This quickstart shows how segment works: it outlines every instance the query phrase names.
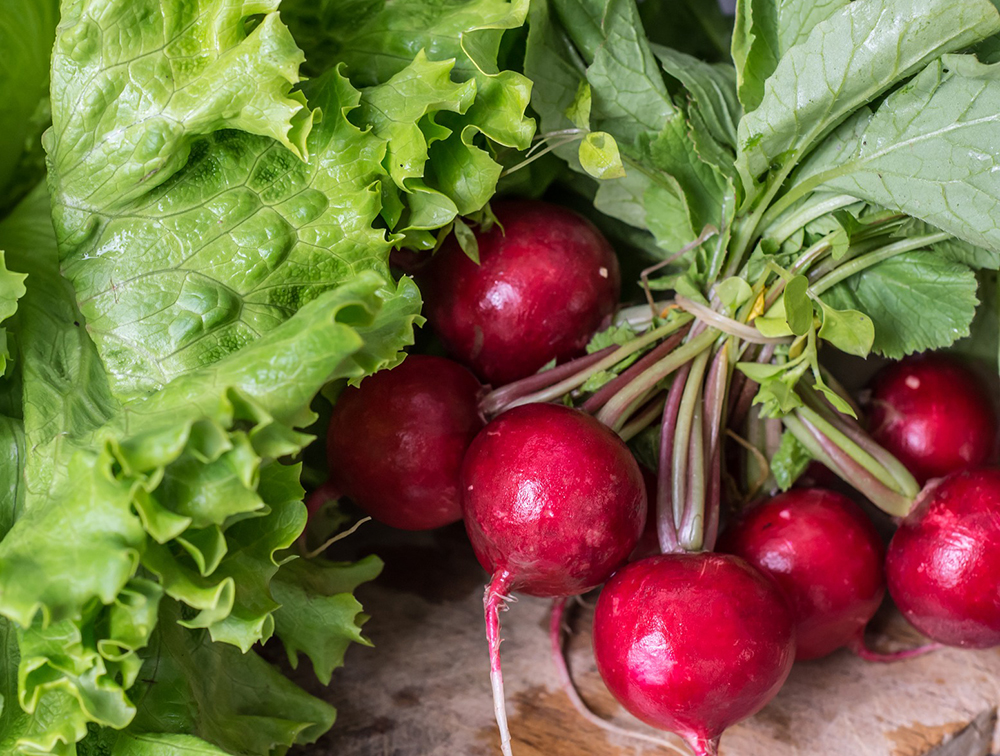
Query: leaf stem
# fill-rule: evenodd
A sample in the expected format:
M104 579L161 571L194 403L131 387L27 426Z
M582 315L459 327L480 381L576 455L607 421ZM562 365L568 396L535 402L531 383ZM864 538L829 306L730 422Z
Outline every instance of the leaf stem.
M620 430L626 419L629 409L634 407L634 403L646 394L662 380L709 347L718 336L719 331L708 329L681 346L643 372L608 401L596 416L599 420L615 430Z
M813 197L801 207L791 213L783 220L779 218L770 219L767 212L761 222L762 236L778 245L782 244L795 233L810 223L827 214L859 202L858 198L848 195L832 195L821 193Z
M810 293L814 296L819 296L823 293L837 284L858 273L877 264L900 254L919 249L952 238L952 235L946 232L940 232L919 237L904 240L881 247L872 252L856 257L824 276L810 287Z

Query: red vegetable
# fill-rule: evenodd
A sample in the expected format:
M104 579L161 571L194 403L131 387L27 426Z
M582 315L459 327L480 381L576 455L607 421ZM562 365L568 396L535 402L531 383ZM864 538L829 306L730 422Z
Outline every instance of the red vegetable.
M501 225L477 235L480 265L471 261L451 236L420 277L426 316L451 354L489 383L500 385L531 375L553 359L560 361L581 354L591 337L616 308L620 291L619 265L611 246L590 222L567 209L537 201L505 201L492 206Z
M879 606L885 593L884 546L873 525L857 505L840 494L820 489L794 489L752 508L725 531L718 550L739 556L763 573L773 578L787 599L796 623L797 661L822 657L860 637Z
M616 574L603 589L596 607L593 637L597 668L615 699L643 722L681 735L698 756L715 756L723 729L759 711L776 694L787 677L796 654L791 613L775 584L741 559L728 555L700 553L662 555L631 563Z
M471 444L462 467L463 507L467 531L479 561L493 577L484 598L496 711L504 754L510 751L504 706L499 654L499 609L511 590L545 598L580 594L599 585L631 554L643 529L646 512L646 497L639 467L625 444L611 430L583 412L558 405L531 404L511 409L487 425Z
M886 567L890 594L907 619L924 634L943 644L971 648L984 648L1000 645L1000 500L1000 469L981 469L955 474L930 489L898 529L889 546Z
M921 483L982 464L988 460L994 449L998 428L994 407L983 383L968 367L948 356L934 354L909 358L889 366L877 375L873 387L871 422L873 438L901 461Z
M332 484L376 519L395 528L420 530L438 527L461 519L459 472L465 451L484 423L477 406L483 388L472 373L456 363L440 357L409 355L399 367L367 377L358 388L347 388L336 403L329 427L327 447Z

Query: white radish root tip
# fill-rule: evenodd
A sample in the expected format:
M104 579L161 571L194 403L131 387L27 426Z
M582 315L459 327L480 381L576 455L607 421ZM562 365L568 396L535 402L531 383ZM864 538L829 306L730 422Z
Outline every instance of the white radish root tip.
M511 739L507 720L503 682L500 658L500 627L499 612L507 609L509 587L509 575L505 571L494 575L486 589L484 597L484 605L486 629L490 658L490 673L495 715L501 739L501 749L503 756L512 756Z

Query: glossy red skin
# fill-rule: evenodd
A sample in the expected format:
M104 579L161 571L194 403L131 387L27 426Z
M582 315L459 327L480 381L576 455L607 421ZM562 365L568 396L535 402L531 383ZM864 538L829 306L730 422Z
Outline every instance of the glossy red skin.
M985 463L993 452L998 430L996 413L986 389L976 374L960 362L948 356L934 354L909 358L888 366L876 376L873 386L871 418L872 437L899 459L921 483Z
M613 696L636 717L653 726L679 734L692 744L717 739L727 727L757 712L773 698L789 674L796 653L792 617L776 585L739 558L721 554L664 554L629 564L608 581L599 598L594 618L593 641L598 670Z
M642 532L646 515L646 496L639 467L627 447L613 431L585 413L559 405L531 404L511 409L492 421L473 441L462 466L463 507L467 531L480 564L493 575L508 573L510 588L534 596L555 597L581 594L601 584L632 552Z
M927 493L924 499L898 529L889 546L886 564L889 592L904 616L921 632L939 643L968 648L985 648L1000 645L1000 485L1000 470L992 468L961 472L947 478Z
M538 201L502 201L492 207L502 226L494 226L489 232L478 234L480 266L470 260L451 236L418 279L425 299L424 313L449 352L488 383L499 386L533 374L553 359L561 361L581 354L593 334L615 310L621 290L619 264L610 244L590 222L568 209Z
M640 467L647 498L647 514L645 526L638 543L630 556L628 561L635 561L661 553L659 541L656 506L658 479L657 474L640 465Z
M875 528L859 506L841 494L820 489L795 489L754 507L730 525L720 540L719 550L739 556L760 571L774 579L785 596L796 622L796 660L806 660L822 657L846 645L861 632L876 612L885 594L884 546Z
M380 522L404 530L423 530L442 526L461 519L459 472L465 451L484 424L477 407L482 388L475 376L463 366L442 357L409 355L400 366L368 376L357 388L347 387L335 405L328 432L327 451L332 484Z

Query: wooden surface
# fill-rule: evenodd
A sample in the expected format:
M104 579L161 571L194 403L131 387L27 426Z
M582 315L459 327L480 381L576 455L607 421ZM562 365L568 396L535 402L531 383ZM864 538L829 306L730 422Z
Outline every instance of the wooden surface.
M333 557L344 558L375 551L387 561L383 577L357 594L372 617L365 630L377 648L354 647L326 692L304 673L297 678L338 707L341 719L330 734L298 756L496 756L499 752L493 721L481 602L485 579L458 527L431 534L402 534L367 525ZM722 739L721 756L982 756L995 751L996 709L1000 696L1000 651L969 652L950 649L894 665L870 665L842 651L826 659L797 665L777 698L755 717L730 729ZM503 661L515 756L650 756L672 752L606 734L579 718L560 688L548 653L548 602L522 597L503 617ZM589 646L589 609L585 604L572 611L571 667L585 698L598 713L630 728L645 729L614 702L598 678ZM919 637L890 609L878 617L878 631L869 634L874 645L887 650L921 642Z

